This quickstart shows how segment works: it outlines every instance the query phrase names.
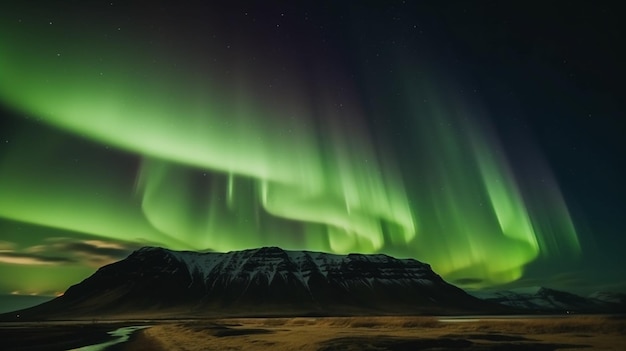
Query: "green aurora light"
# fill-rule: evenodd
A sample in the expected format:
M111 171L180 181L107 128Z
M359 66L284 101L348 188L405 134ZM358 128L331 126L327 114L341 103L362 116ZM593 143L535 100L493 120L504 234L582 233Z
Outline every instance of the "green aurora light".
M401 74L407 90L430 97L427 109L413 100L405 102L410 115L407 127L414 131L414 138L406 143L414 152L412 159L400 158L366 127L369 113L355 91L347 92L340 107L326 91L333 81L350 82L338 72L316 74L315 85L299 65L278 65L258 52L261 70L233 58L216 63L194 64L172 49L151 47L138 30L124 39L92 41L97 29L87 32L34 20L30 23L2 20L0 35L0 100L11 108L75 136L58 133L33 143L29 140L15 142L0 161L0 217L15 222L96 237L160 245L176 249L227 251L267 245L334 252L386 253L410 256L429 263L448 280L477 279L476 288L511 282L521 277L525 266L542 254L580 252L577 235L564 201L546 166L539 170L550 183L534 193L517 178L495 133L453 95L443 99L440 86L422 87L412 81L409 67ZM69 173L63 165L81 137L140 159L140 165L132 180L116 168L115 158L99 155ZM280 84L267 88L265 75L280 75ZM7 272L14 265L2 263L0 272ZM26 289L31 279L18 284L17 289ZM60 267L49 267L51 274L60 274Z

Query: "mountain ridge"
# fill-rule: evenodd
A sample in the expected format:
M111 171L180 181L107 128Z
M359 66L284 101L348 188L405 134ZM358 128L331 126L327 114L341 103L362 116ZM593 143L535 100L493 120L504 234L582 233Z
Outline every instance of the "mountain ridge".
M626 312L626 295L618 293L599 292L593 293L588 296L583 296L568 292L541 286L534 286L532 287L518 288L506 290L474 292L470 294L485 301L496 303L530 312L539 313L543 312L548 313L621 313Z
M338 255L319 252L283 250L277 247L265 247L225 253L184 251L177 251L154 247L145 247L135 251L123 260L101 267L91 276L68 289L63 296L38 306L20 311L20 318L79 318L127 315L223 316L324 315L379 314L464 314L501 312L505 309L469 295L465 291L446 282L425 263L412 259L398 259L382 254L358 254ZM16 313L0 316L4 319L16 318Z

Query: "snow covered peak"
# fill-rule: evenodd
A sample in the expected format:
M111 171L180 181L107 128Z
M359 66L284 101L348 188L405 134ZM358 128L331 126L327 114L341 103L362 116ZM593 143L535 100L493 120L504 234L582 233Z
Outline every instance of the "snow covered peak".
M407 284L411 282L426 285L443 282L441 278L432 271L429 265L412 259L401 260L382 254L355 254L341 255L309 251L284 250L278 247L267 247L222 253L208 252L204 253L189 251L177 251L152 247L145 247L132 254L139 257L165 254L170 258L184 265L194 281L212 281L219 277L228 276L228 280L244 279L248 280L263 275L270 283L278 276L283 278L288 275L294 277L304 286L308 286L311 275L318 275L327 280L332 279L339 281L343 284L347 284L351 281L360 281L369 286L375 281L382 284L387 284L393 281Z
M144 254L153 252L166 251L170 251L164 248L147 246L138 249L133 252L133 254Z

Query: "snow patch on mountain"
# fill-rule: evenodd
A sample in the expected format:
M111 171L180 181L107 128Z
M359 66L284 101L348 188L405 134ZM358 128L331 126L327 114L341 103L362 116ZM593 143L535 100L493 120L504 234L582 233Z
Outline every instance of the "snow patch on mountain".
M358 254L340 255L317 252L284 250L273 247L236 251L225 253L181 251L176 251L159 248L143 248L137 251L139 254L160 251L186 266L193 284L197 278L207 282L212 277L228 275L230 281L240 278L250 280L259 275L267 277L268 282L272 283L276 277L280 276L285 279L286 275L290 275L299 281L303 286L308 287L310 276L315 273L319 273L326 279L345 275L342 269L360 264L376 267L374 272L366 271L360 272L361 282L371 287L375 282L386 285L391 284L411 285L417 283L426 286L435 286L434 278L440 278L432 272L429 265L413 260L405 260L401 261L386 255L364 255ZM342 281L348 288L350 277L343 277Z

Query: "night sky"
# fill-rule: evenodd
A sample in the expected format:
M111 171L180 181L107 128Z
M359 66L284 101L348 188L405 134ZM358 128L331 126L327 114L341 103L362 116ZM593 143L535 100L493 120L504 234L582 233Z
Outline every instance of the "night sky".
M383 253L427 262L448 281L467 289L498 289L539 285L585 294L600 290L626 293L625 234L626 194L625 37L618 10L607 2L392 1L232 2L197 5L159 2L49 1L0 4L0 295L58 295L105 264L118 260L140 246L153 245L177 249L227 251L266 246L340 253Z

